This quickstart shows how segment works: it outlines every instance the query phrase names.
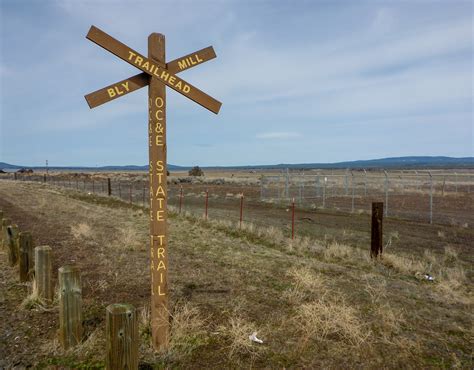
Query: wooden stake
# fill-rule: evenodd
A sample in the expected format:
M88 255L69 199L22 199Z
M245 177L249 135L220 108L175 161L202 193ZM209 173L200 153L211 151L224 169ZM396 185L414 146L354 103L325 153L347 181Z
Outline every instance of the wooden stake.
M11 225L7 227L7 239L8 253L8 261L10 266L13 266L17 264L18 260L19 251L18 242L18 233L19 233L17 225Z
M10 224L11 226L11 220L8 218L4 218L2 219L1 238L2 238L1 241L2 241L1 246L3 248L7 248L7 239L8 241L7 228Z
M131 305L127 304L111 304L106 309L106 370L118 370L127 369L131 370L138 369L138 328L136 312L135 308Z
M371 250L370 254L372 258L376 258L383 253L383 208L384 202L373 202L372 205L372 215L371 238Z
M39 246L35 248L35 275L36 285L38 292L38 297L47 301L52 301L53 297L52 276L52 251L51 247L47 246Z
M156 78L151 78L149 86L149 172L150 194L150 239L151 271L151 323L153 348L158 349L167 349L169 340L168 281L168 259L167 208L167 200L168 196L167 185L166 131L166 91L164 83ZM153 33L148 37L148 58L157 62L165 63L165 38L163 34Z
M108 194L108 196L111 196L112 195L111 180L110 178L107 178Z
M19 232L19 276L20 282L25 282L31 280L32 275L34 271L34 258L33 252L34 248L32 236L30 232L26 231L27 232Z
M59 291L59 321L60 325L59 330L59 336L61 344L64 349L67 349L80 343L82 339L83 332L82 321L82 289L80 272L78 268L71 266L65 266L58 269Z

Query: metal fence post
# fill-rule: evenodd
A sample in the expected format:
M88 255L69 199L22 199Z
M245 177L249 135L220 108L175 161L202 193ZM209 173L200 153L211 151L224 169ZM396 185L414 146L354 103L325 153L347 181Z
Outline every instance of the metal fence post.
M354 209L355 193L354 175L352 169L351 171L351 176L352 194L351 211L351 213L354 213Z
M434 223L433 222L433 180L432 175L430 171L428 171L428 173L430 177L430 224Z
M385 216L388 217L388 210L389 206L388 199L389 179L388 174L386 170L384 170L385 180L384 186L385 190Z
M363 168L364 174L364 196L367 196L367 171L364 169Z
M327 177L324 177L323 194L323 201L322 206L323 210L325 208L326 198L326 189L327 181Z

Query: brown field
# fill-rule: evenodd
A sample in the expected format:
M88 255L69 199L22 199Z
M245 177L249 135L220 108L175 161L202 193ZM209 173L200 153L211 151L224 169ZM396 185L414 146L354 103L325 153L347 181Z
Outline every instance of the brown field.
M17 271L6 264L6 250L1 250L0 307L0 367L27 366L45 367L50 366L102 368L104 359L105 306L112 303L131 303L140 310L140 362L142 368L250 368L313 368L317 367L340 368L473 368L473 264L472 193L451 194L446 207L456 216L460 209L468 221L429 225L424 218L419 222L393 217L384 222L384 258L377 262L369 259L370 230L369 215L361 203L354 214L308 206L297 211L297 238L291 241L287 203L260 203L259 173L210 172L207 176L209 183L182 184L186 192L182 213L177 213L179 184L170 184L170 262L172 337L170 349L165 353L154 353L149 346L149 323L148 222L142 194L146 178L144 173L82 174L71 180L60 174L51 174L59 185L0 180L0 209L23 231L31 231L37 245L50 245L53 249L55 269L66 264L78 265L82 272L85 337L81 345L64 353L57 342L57 302L46 306L27 298L30 286L18 283ZM94 193L100 193L106 177L134 183L131 205L127 186L120 189L123 200L92 193L91 184L79 181L95 179ZM203 220L203 191L210 190L209 221ZM245 191L244 226L239 230L239 196ZM247 338L255 330L263 345L252 343ZM434 283L424 279L424 273L433 275ZM221 177L227 180L221 185L211 182ZM182 176L173 172L171 181Z

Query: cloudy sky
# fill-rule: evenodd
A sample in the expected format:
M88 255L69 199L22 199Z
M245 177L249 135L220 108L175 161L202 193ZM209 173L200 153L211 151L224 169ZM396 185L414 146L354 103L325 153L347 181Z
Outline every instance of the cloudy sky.
M86 39L89 27L93 24L146 56L147 37L152 31L166 34L167 59L171 60L210 45L215 49L218 58L183 72L179 76L224 103L217 116L168 88L168 163L182 165L228 165L329 162L411 155L443 155L459 157L473 155L473 1L394 1L216 0L212 1L38 0L1 0L0 62L1 84L0 161L28 165L43 165L48 158L50 165L118 165L147 163L147 88L90 110L83 95L137 73L136 69Z

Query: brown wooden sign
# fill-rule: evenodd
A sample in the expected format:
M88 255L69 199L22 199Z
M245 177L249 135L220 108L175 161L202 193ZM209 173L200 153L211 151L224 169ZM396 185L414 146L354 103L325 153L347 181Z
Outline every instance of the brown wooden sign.
M87 95L85 97L90 108L93 108L108 102L122 96L142 88L148 85L150 81L150 76L146 73L141 73L129 78L115 83ZM178 73L215 58L216 56L214 50L211 46L174 60L168 63L164 66L166 70L173 74Z
M109 35L97 28L92 26L87 34L86 38L107 50L123 60L127 62L153 77L163 82L164 84L213 112L217 114L221 108L221 103L192 85L176 76L165 69L162 64L156 62L145 57Z
M96 91L85 96L91 109L148 85L149 89L149 115L148 128L150 200L150 255L151 289L151 320L153 344L156 349L165 349L169 343L168 272L167 191L166 114L166 85L213 112L218 114L221 103L185 81L175 76L175 74L217 57L212 47L206 48L174 60L165 64L165 35L154 33L148 37L148 59L92 25L86 37L144 72Z

